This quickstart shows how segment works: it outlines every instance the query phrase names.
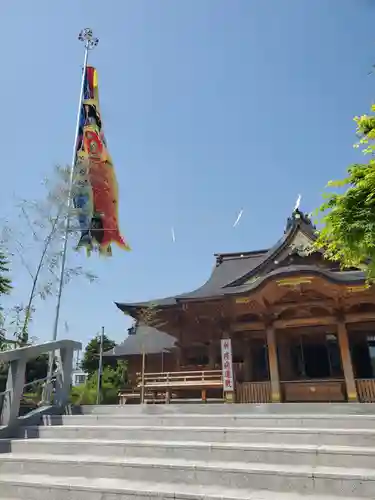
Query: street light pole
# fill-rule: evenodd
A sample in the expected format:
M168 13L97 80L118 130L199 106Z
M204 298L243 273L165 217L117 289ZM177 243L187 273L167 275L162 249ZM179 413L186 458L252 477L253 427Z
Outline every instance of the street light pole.
M101 400L101 384L102 374L103 354L104 333L104 326L103 326L101 331L100 342L99 360L98 375L97 386L97 390L96 405L100 404Z

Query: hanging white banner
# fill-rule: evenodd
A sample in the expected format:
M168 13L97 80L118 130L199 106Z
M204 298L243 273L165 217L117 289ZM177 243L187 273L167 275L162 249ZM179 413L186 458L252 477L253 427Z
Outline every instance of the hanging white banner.
M224 392L230 392L234 391L233 367L232 356L232 348L231 339L221 339L221 348L222 364L223 384L223 388Z

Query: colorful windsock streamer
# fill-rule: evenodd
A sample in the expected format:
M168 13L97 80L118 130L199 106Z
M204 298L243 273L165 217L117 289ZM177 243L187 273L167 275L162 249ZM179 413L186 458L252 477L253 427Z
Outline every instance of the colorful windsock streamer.
M99 103L97 70L89 65L86 69L83 102L81 110L79 131L76 148L75 180L74 185L73 200L77 215L81 234L78 247L86 247L88 254L93 250L98 250L101 254L112 255L111 244L115 243L123 249L130 250L129 246L120 233L118 219L118 187L112 160L109 154L103 130Z

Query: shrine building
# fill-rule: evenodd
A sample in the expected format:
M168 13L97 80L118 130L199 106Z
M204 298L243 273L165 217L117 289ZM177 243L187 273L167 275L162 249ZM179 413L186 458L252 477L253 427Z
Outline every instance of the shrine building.
M118 308L140 322L148 310L152 312L150 323L177 338L179 348L161 356L153 355L147 357L146 372L158 372L221 369L221 339L231 339L235 385L235 398L236 402L259 403L276 402L347 401L375 402L375 291L366 285L364 273L357 269L341 270L339 264L324 259L323 255L312 247L316 231L308 216L297 208L288 220L282 237L273 248L239 253L216 254L216 264L208 281L195 291L151 302L135 303L116 303ZM129 374L131 379L140 369L140 356L129 360Z

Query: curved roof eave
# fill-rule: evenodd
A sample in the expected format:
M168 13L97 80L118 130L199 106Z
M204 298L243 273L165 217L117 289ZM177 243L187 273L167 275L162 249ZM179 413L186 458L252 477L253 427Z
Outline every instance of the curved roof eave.
M125 304L115 303L118 308L124 312L134 313L142 307L147 307L154 303L157 307L164 308L173 306L177 304L181 301L188 302L194 302L227 296L238 295L253 291L263 286L273 279L277 277L281 278L285 276L291 277L297 275L311 275L320 276L335 284L342 284L346 285L363 284L366 279L365 274L361 271L349 271L335 272L319 268L318 266L290 266L274 270L266 275L259 278L251 283L235 287L223 289L217 293L215 297L211 295L205 296L195 296L188 294L191 296L181 296L171 299L163 299L157 303L157 301L134 304Z
M158 308L162 308L175 305L177 303L174 297L172 298L168 298L157 300L153 300L144 302L132 303L125 303L115 302L116 307L120 309L121 311L130 315L135 318L136 312L143 308L152 307L154 306Z
M226 288L224 295L234 295L255 290L276 277L282 277L287 276L289 277L297 275L312 275L324 277L329 281L336 284L363 284L366 279L365 274L361 271L348 271L336 272L320 268L318 266L291 266L276 269L264 276L260 277L254 281L241 286L233 287L233 290Z

